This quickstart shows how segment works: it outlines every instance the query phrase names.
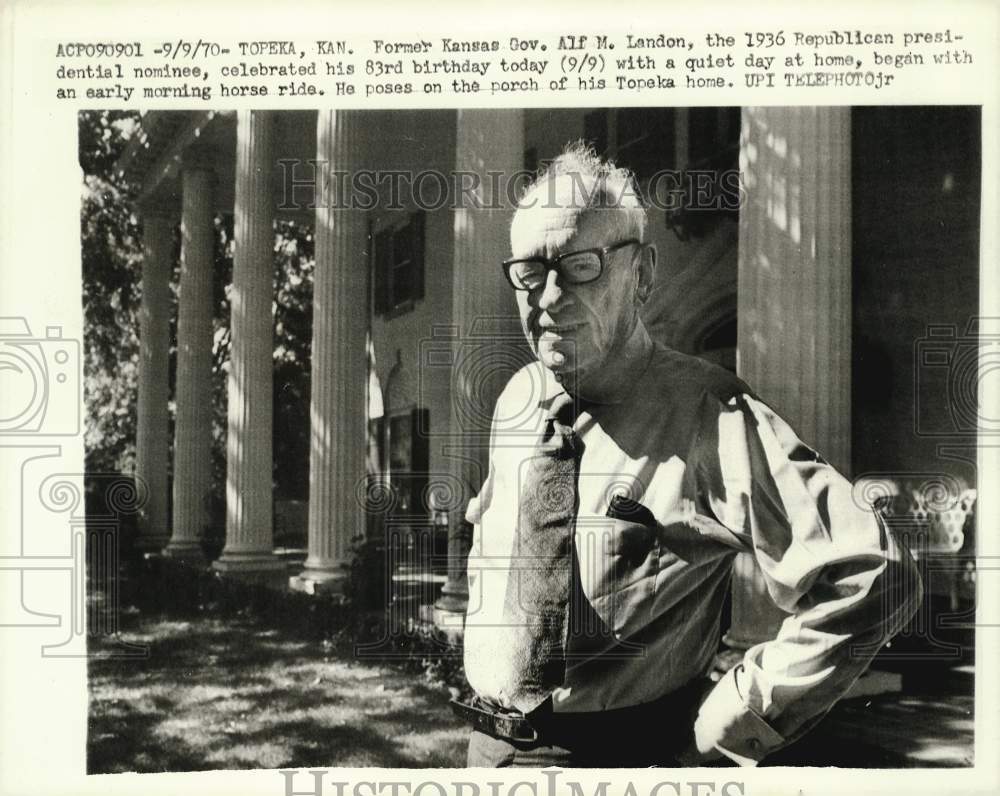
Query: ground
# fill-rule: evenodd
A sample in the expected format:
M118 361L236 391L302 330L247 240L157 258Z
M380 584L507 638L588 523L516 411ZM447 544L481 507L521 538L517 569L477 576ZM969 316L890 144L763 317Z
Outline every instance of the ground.
M128 581L123 591L117 636L92 637L89 667L90 710L88 742L88 773L187 771L228 769L380 766L386 768L463 767L468 730L455 719L446 704L462 681L456 658L443 656L437 647L384 647L362 654L356 647L357 630L323 605L282 602L266 595L228 594L206 579L178 580L176 574L158 580L155 572L132 580L132 595L167 594L159 605L129 597ZM965 642L961 656L949 661L881 661L902 673L902 692L843 700L803 739L768 759L765 764L887 768L972 766L973 762L973 647ZM108 656L109 652L135 652L145 648L143 657Z
M463 765L468 731L450 714L448 688L424 683L420 675L398 667L340 658L329 645L303 640L275 629L262 630L256 621L205 617L186 620L133 617L121 637L131 643L148 645L149 658L93 660L90 669L90 727L88 765L89 773L179 771L222 769L383 766L388 767L450 767Z
M973 672L970 666L960 665L939 667L904 678L902 692L845 700L836 705L817 727L795 744L776 754L769 764L854 767L867 768L946 768L974 766L974 717Z

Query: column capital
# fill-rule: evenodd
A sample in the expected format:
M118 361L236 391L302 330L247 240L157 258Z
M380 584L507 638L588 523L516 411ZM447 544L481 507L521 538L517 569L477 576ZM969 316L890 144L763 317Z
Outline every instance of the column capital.
M203 146L193 145L184 150L181 156L181 172L190 172L195 171L211 173L213 180L217 175L217 166L215 153L208 151Z
M161 204L148 204L142 203L137 208L137 214L143 223L157 222L160 223L178 223L180 219L180 212L179 208L174 207Z

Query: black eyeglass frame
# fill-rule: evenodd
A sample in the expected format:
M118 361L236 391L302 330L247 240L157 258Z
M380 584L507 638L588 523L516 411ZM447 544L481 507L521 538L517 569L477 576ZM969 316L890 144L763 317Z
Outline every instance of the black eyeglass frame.
M561 254L554 258L539 257L521 258L512 258L502 261L502 268L507 281L515 291L530 292L542 288L547 281L548 272L554 270L564 279L566 284L574 285L588 284L600 279L606 269L606 259L609 254L628 245L638 245L644 250L648 248L652 251L655 265L655 248L650 243L644 243L636 238L630 238L611 245L571 251ZM590 253L599 255L600 270L593 278L580 281L567 280L560 267L560 262L571 257ZM526 262L542 264L545 270L542 282L538 287L531 288L516 284L511 275L511 268L514 264Z

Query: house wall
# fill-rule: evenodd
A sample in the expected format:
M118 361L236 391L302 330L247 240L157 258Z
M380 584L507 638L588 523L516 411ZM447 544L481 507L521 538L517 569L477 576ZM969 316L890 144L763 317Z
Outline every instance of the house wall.
M416 301L411 309L391 317L375 315L372 320L372 338L375 355L375 369L382 388L386 393L386 414L391 415L420 407L429 410L428 421L431 432L447 428L449 414L450 372L421 366L421 356L437 324L448 325L452 319L453 246L453 214L450 208L443 207L426 214L424 265L424 297ZM376 169L402 170L416 174L431 169L448 175L454 168L456 127L454 111L413 110L371 113L372 133L377 136ZM374 231L399 221L417 208L406 190L402 192L405 210L387 210L388 190L384 185L380 207L369 214ZM447 465L438 446L430 445L430 464L431 472L447 472ZM435 201L434 183L428 179L425 196L428 201ZM394 375L388 378L397 363Z
M969 320L977 314L979 285L980 111L974 107L870 107L853 109L853 434L854 476L872 472L905 474L944 473L974 482L972 463L937 453L940 443L964 443L964 455L975 461L974 436L958 434L953 409L975 408L975 366L962 368L961 353L971 353L975 347L965 333ZM933 365L923 360L929 345L950 358L952 365ZM929 337L933 324L954 330L934 344ZM964 399L948 391L961 381L965 384Z

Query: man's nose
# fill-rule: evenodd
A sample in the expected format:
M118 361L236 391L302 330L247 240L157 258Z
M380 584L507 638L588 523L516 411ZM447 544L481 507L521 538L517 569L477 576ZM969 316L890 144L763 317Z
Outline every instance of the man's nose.
M570 294L566 289L563 283L562 278L556 270L551 270L547 272L543 288L538 300L538 305L539 309L543 310L557 309L563 305Z

